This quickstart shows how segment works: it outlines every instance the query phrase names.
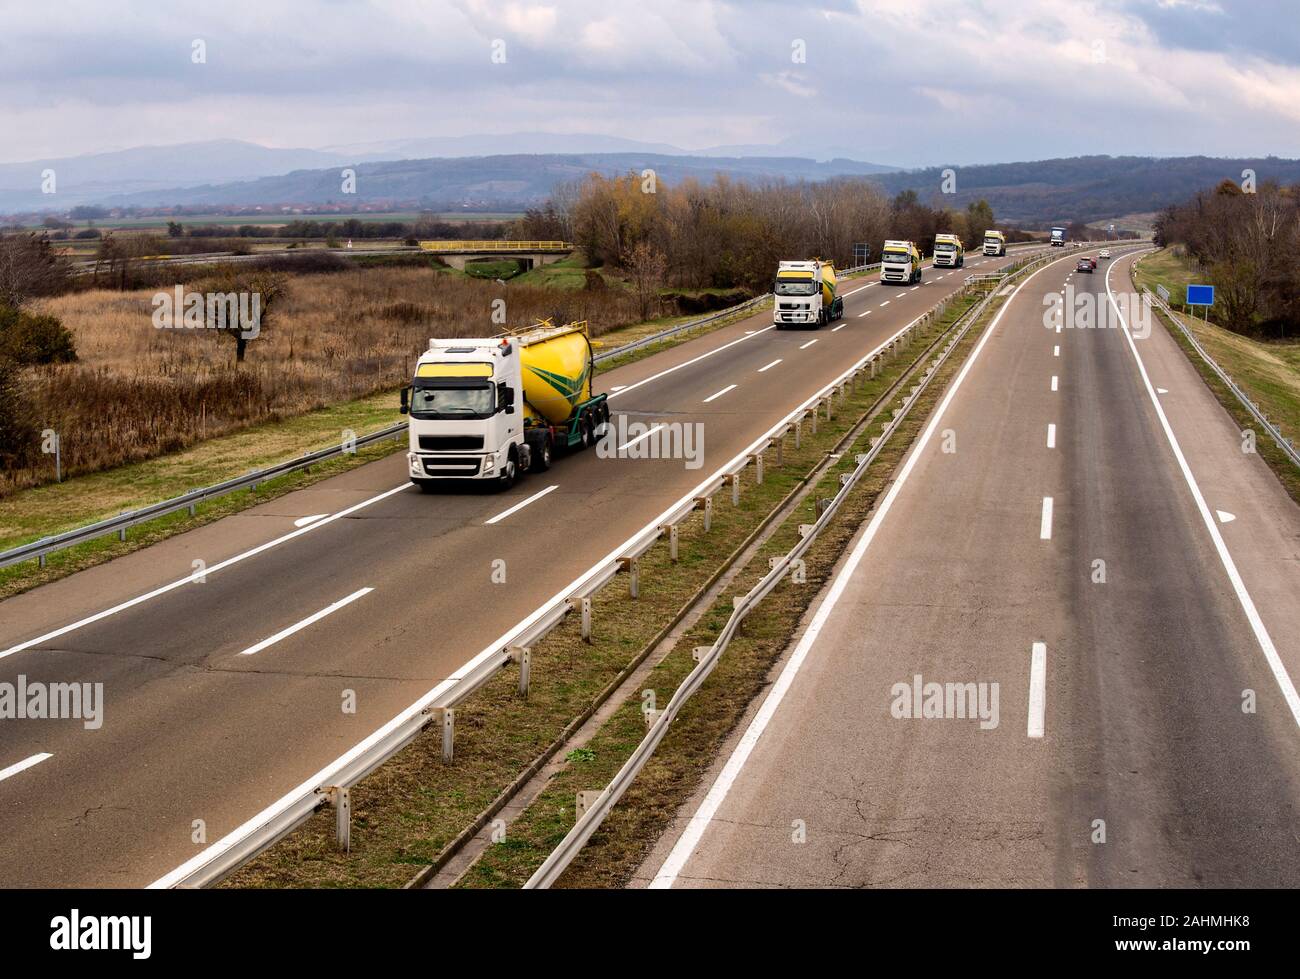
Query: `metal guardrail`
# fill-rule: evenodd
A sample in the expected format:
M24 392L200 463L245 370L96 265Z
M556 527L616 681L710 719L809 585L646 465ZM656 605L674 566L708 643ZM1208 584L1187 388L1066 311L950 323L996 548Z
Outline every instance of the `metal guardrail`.
M772 560L772 568L746 595L735 598L732 613L712 646L697 651L698 663L677 688L668 703L649 726L646 734L616 776L587 807L570 831L524 886L528 889L548 888L558 879L593 834L653 754L680 709L712 671L745 617L772 591L811 546L905 418L919 396L959 342L997 296L996 287L949 329L953 334L938 358L925 370L920 381L904 398L901 408L886 425L881 436L872 440L869 452L857 455L854 471L842 475L839 490L813 524L800 526L800 540L783 557ZM1050 252L1044 252L999 278L1008 278L1055 260ZM842 377L861 369L862 361ZM902 331L911 330L919 320L915 320Z
M1143 286L1143 299L1146 304L1157 308L1164 312L1171 323L1179 329L1188 342L1208 366L1263 428L1292 463L1300 469L1300 452L1292 441L1284 437L1281 431L1251 399L1244 391L1204 348L1192 332L1179 318L1166 301Z
M93 524L41 539L0 553L0 568L35 559L44 567L46 555L66 548L115 533L123 540L129 527L187 508L191 510L199 503L247 488L254 488L262 482L314 465L339 455L351 453L357 448L405 434L407 422L402 422L337 445L306 454L299 458L254 471L238 477L112 517Z

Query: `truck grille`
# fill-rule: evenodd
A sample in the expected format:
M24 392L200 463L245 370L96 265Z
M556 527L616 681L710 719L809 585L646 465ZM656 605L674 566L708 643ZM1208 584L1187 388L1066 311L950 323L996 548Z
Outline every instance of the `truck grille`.
M423 465L426 475L451 477L456 476L475 476L479 471L480 461L479 457L447 457L434 459L423 459Z
M480 435L421 435L418 440L420 449L426 451L466 451L481 450L484 446L484 438Z

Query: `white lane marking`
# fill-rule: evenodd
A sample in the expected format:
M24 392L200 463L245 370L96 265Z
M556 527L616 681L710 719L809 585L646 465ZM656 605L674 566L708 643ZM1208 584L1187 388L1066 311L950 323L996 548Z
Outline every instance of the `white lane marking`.
M1051 378L1051 382L1050 386L1052 391L1054 392L1058 390L1058 376L1054 375Z
M617 451L621 452L631 446L651 436L664 427L663 422L655 425L645 432L630 440L619 447Z
M558 488L558 484L553 484L526 498L508 509L485 521L485 525L490 525L495 524L527 506Z
M1059 334L1062 332L1063 326L1061 322L1057 322L1055 326L1055 332Z
M649 886L655 889L670 888L692 855L795 678L874 539L882 523L914 469L918 459L925 457L925 449L941 423L944 415L985 346L1019 292L1050 264L1026 277L988 326L943 397L896 478L879 504L857 543L831 583L823 600L756 714L700 805Z
M412 489L410 482L403 484L353 505L323 519L269 541L203 569L198 570L187 576L40 636L9 648L0 653L2 659L66 634L130 608L192 582L201 577L211 575L286 542L334 522L397 493Z
M250 647L241 651L240 655L253 655L296 633L373 591L373 587L363 587L342 599Z
M1049 423L1047 427L1047 448L1055 448L1056 440L1056 424Z
M844 298L854 295L866 289L879 284L879 281L873 281L858 288L842 294Z
M610 388L611 394L616 393L624 389L625 386L621 385L615 385Z
M1157 388L1156 390L1157 394L1167 394L1169 390L1162 388Z
M1054 346L1053 355L1055 357L1060 357L1060 348L1059 344Z
M1046 644L1041 642L1032 643L1028 711L1027 734L1029 738L1043 738L1045 729Z
M917 287L914 287L910 290L909 291L913 292L919 290L920 286L915 286Z
M887 300L879 304L880 307L883 307L889 305L891 301Z
M624 386L615 391L611 391L609 398L620 396L681 369L690 366L729 348L775 328L775 323L751 334L746 335L714 349L706 352L680 364L670 367L630 385Z
M743 332L747 336L755 335L754 334L758 331L748 330Z
M813 339L801 345L798 349L802 350L807 348L816 343L818 339Z
M1221 510L1215 510L1216 514L1221 523L1225 524L1233 521L1236 519L1235 515L1229 512Z
M704 399L704 403L709 403L734 389L739 385L735 384L731 384L710 396Z
M1052 530L1053 506L1054 502L1052 497L1043 497L1040 525L1040 539L1045 540L1051 540Z
M780 357L761 368L757 370L758 373L762 373L779 364L783 361Z
M51 757L51 753L46 752L33 755L0 771L0 781L3 781Z
M871 314L872 310L867 310L863 312L858 314L857 313L858 318L864 317Z
M836 332L844 328L847 324L843 323L838 326L834 327L830 332Z
M1110 272L1117 266L1113 264L1108 267L1104 281L1109 301L1119 320L1121 327L1161 426L1236 595L1251 626L1253 632L1297 725L1300 726L1300 697L1281 660L1270 636L1221 535L1164 412L1132 336L1127 321L1119 309L1110 285Z
M302 527L314 522L328 515L326 514L315 514L317 515L304 516L294 521L294 527Z

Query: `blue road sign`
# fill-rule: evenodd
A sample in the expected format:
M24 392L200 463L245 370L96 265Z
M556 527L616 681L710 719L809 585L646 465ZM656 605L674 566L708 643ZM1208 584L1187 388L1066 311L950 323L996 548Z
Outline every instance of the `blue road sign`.
M1214 285L1201 285L1189 284L1186 288L1186 305L1196 305L1211 306L1214 304L1215 290Z

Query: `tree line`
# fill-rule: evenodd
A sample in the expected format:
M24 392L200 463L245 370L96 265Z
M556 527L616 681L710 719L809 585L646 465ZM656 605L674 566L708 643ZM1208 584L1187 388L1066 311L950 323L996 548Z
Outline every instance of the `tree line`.
M1249 193L1232 180L1225 180L1212 190L1201 192L1185 203L1166 208L1153 224L1156 245L1179 248L1217 290L1210 316L1235 333L1285 338L1300 333L1300 216L1300 184L1285 187L1267 182Z

